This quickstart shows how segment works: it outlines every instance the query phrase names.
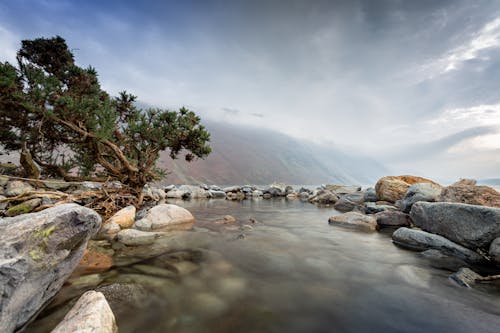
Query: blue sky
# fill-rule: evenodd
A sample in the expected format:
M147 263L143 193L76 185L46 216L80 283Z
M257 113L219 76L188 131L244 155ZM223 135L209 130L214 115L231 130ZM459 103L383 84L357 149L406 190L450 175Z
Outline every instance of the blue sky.
M417 173L439 178L478 177L500 177L500 91L498 81L500 70L500 1L292 1L46 1L0 0L0 61L13 61L21 39L59 35L66 39L80 65L97 67L103 87L113 94L125 89L139 96L140 101L173 109L186 104L203 117L238 124L245 124L273 129L300 138L331 145L369 155L388 165L397 173Z

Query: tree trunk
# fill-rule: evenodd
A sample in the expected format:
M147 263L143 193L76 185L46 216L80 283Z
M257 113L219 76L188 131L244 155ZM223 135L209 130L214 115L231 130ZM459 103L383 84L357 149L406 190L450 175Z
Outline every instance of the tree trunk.
M27 148L25 143L24 142L20 155L20 163L24 170L27 178L35 179L39 179L40 175L40 171L37 166L33 160L30 152Z

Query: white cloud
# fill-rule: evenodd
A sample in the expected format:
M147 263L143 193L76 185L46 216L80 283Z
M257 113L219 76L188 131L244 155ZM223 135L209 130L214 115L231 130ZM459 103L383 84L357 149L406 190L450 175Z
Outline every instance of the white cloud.
M3 45L0 49L0 61L7 61L13 64L16 63L16 56L17 50L19 45L18 44L20 39L16 35L0 25L0 45Z

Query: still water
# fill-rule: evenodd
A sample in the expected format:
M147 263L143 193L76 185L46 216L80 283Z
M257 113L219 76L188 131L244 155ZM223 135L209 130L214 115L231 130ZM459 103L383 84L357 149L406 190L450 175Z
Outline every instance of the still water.
M391 243L390 231L365 233L328 225L327 219L336 212L331 208L321 208L296 200L257 200L238 201L214 200L172 201L191 211L200 224L209 223L228 214L234 216L239 223L252 225L238 230L212 234L196 270L170 284L162 285L136 306L123 304L121 309L114 309L121 333L132 332L329 332L500 332L500 292L471 290L457 287L447 278L450 272L433 268L417 253L398 248Z

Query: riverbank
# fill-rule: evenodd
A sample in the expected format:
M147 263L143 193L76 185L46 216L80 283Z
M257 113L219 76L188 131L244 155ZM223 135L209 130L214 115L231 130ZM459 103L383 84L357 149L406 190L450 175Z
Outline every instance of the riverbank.
M88 228L87 234L94 239L88 241L87 251L62 290L46 308L44 318L48 321L47 311L52 314L59 312L59 320L83 291L93 289L103 292L107 299L116 298L110 302L111 308L123 310L116 305L127 301L126 296L139 299L146 293L143 288L158 290L176 290L175 284L179 281L183 285L189 280L202 275L214 276L216 281L218 276L224 277L223 271L236 269L224 259L224 252L213 252L214 243L242 244L254 242L258 235L265 238L261 231L268 230L268 219L265 214L238 216L238 207L266 202L285 205L282 211L284 215L288 206L293 209L288 216L298 216L307 208L329 216L332 228L340 227L364 231L358 235L363 239L367 231L371 233L379 230L384 236L396 226L405 226L392 235L397 244L421 251L431 249L425 254L434 264L457 270L462 267L472 268L484 275L494 274L498 266L490 252L490 238L496 234L495 228L485 229L482 223L489 227L499 224L495 213L498 209L484 206L465 204L469 209L464 211L474 218L470 224L481 226L478 230L473 230L474 235L484 229L487 237L472 238L461 232L465 239L450 240L442 235L442 228L431 230L423 218L434 212L423 203L422 195L428 186L417 185L401 184L401 179L389 179L386 184L377 186L372 190L363 190L357 187L327 186L317 189L299 190L276 184L262 189L243 186L223 189L191 187L190 202L184 192L180 197L168 198L168 193L183 191L187 187L145 188L149 203L145 208L137 211L129 206L113 217L106 219L97 234ZM204 291L191 296L197 302L201 314L205 309L215 308L213 315L203 314L208 318L218 318L229 311L225 298ZM33 231L31 235L42 235L38 249L42 254L50 251L51 238L58 235L49 231L51 226L61 222L55 221L40 229ZM214 214L199 220L199 213L191 214L189 205L196 202L204 202L208 205L222 206L220 213ZM232 289L236 295L245 290L252 281L229 275L219 290ZM454 185L461 188L452 193L469 193L461 199L485 200L484 191L471 183ZM445 217L451 209L459 209L463 203L448 203L446 207L439 201L443 192L448 193L454 189L440 187L440 194L424 201L431 201L430 207L438 207L438 213L446 209ZM222 191L229 200L198 200L198 195L211 191ZM30 250L26 261L43 262L44 257ZM293 275L294 267L278 259L275 265L284 266L286 271ZM30 191L41 191L33 186L31 190L7 198L28 198ZM68 195L78 195L82 189L70 187L63 190ZM10 185L8 181L4 186L5 194L13 195L12 189L22 187ZM482 216L490 216L493 220L479 221L473 213L478 209ZM291 238L282 233L283 238L277 238L285 247L290 245ZM102 190L102 186L85 184L86 190L97 192ZM440 237L441 244L434 236L416 237L423 232ZM75 210L71 207L56 205L53 209ZM11 207L4 207L7 212L16 202L10 199ZM318 262L330 266L324 260L317 258ZM55 229L64 234L59 224ZM50 327L37 322L37 327ZM416 229L415 221L420 224L420 230ZM176 300L176 296L168 295L169 299ZM256 191L262 192L262 196L254 195ZM21 215L16 219L21 219L30 215ZM299 260L315 259L307 256ZM295 206L299 201L301 205L299 210ZM465 214L462 208L456 214ZM496 197L486 196L491 201ZM407 207L410 198L414 201ZM401 197L395 197L396 193L401 193ZM454 224L446 220L446 225ZM317 208L308 202L316 203ZM430 186L439 188L438 184Z

